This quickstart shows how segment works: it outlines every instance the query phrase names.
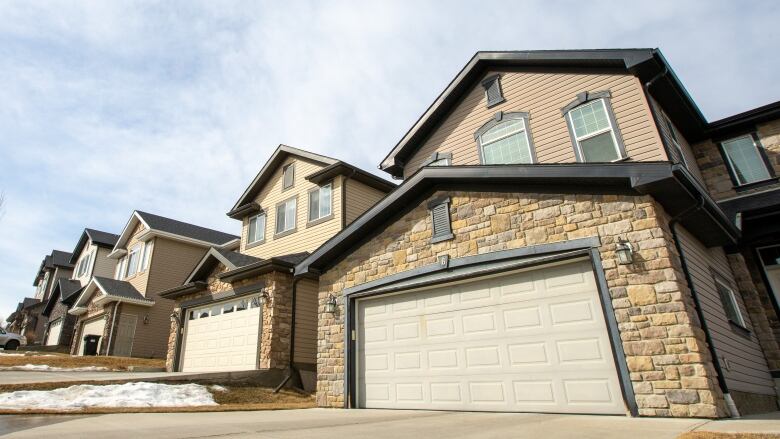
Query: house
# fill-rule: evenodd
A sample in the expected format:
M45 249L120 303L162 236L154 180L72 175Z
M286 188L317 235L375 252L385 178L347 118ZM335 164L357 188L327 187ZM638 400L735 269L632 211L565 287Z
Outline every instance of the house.
M772 276L754 286L778 260L774 250L764 251L777 237L777 220L766 217L765 202L777 213L776 181L770 168L777 169L777 105L716 123L707 122L659 50L654 49L478 52L383 160L380 167L404 183L296 265L295 278L318 277L317 402L322 407L386 408L611 414L712 418L776 410L778 357L776 300L767 292ZM723 161L737 162L730 175Z
M41 314L48 319L46 334L44 338L46 346L61 346L69 349L72 344L74 327L77 317L67 313L93 276L112 277L115 271L116 260L108 257L118 239L118 235L87 228L82 233L72 253L69 262L74 268L70 279L59 278L54 285Z
M135 210L110 252L104 256L115 261L114 273L99 273L95 271L84 287L68 313L77 317L71 350L72 354L82 355L91 353L85 340L89 336L97 337L97 354L151 358L164 358L166 354L170 315L173 309L173 301L159 297L158 293L181 283L212 245L220 248L235 245L238 241L238 236L160 216Z
M49 318L42 314L45 303L49 298L56 283L61 279L66 279L70 277L74 266L70 263L71 253L58 250L53 250L50 254L45 256L40 265L33 284L36 288L34 298L26 298L20 303L21 307L17 310L21 319L19 333L27 338L28 345L39 345L45 342L44 338Z
M357 219L364 211L384 197L395 185L356 167L335 159L280 144L227 215L242 223L240 245L235 248L212 248L200 261L182 285L164 292L160 296L176 301L176 309L169 342L168 370L188 372L227 371L262 369L279 372L288 369L299 372L305 383L313 383L316 360L317 279L303 278L293 280L293 267L331 237Z

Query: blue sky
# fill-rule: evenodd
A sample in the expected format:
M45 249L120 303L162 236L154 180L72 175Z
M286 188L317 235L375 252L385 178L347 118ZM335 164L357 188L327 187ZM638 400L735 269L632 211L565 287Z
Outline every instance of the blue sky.
M23 296L33 295L32 281L42 257L53 249L72 250L84 226L119 233L135 208L239 234L239 223L224 216L279 142L324 153L375 171L383 157L477 50L495 50L660 47L706 116L714 120L780 99L778 42L779 3L706 1L603 2L521 1L416 1L240 2L157 2L0 2L0 187L7 199L0 221L0 316L7 316Z

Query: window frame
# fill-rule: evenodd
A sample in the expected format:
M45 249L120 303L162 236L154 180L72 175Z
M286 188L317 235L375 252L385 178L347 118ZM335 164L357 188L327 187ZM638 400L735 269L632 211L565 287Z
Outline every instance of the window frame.
M287 235L297 232L297 217L298 213L297 204L297 195L280 202L276 204L275 211L274 238L280 238ZM291 201L293 201L295 206L293 218L293 223L292 228L278 231L279 217L279 208L284 205Z
M313 188L308 191L307 196L307 227L316 225L334 218L334 188L333 179L331 181ZM311 217L311 197L316 193L319 198L318 201L318 209L322 207L321 193L321 189L329 185L331 191L329 207L329 213L325 215L314 218Z
M455 238L452 228L452 218L450 208L451 199L448 197L438 197L428 202L427 206L430 212L431 224L431 238L430 243L433 244L453 239ZM435 214L437 208L441 208L441 206L444 206L447 218L447 230L437 232L435 226L436 225Z
M443 166L452 166L452 152L434 152L421 164L420 168L428 166L434 166L432 167ZM439 162L444 162L444 164L435 164Z
M686 157L685 152L681 144L677 135L677 130L675 126L671 120L666 113L662 111L661 114L662 119L667 130L672 144L676 149L683 165L690 170L690 166L689 165Z
M260 212L247 218L247 233L246 248L249 248L260 245L266 242L266 231L268 220L267 215L265 211ZM262 238L252 241L251 240L251 224L252 220L256 220L261 216L263 217ZM257 233L257 228L255 225L255 230Z
M611 91L586 92L579 93L576 98L561 110L567 125L575 156L578 163L603 163L601 162L589 162L584 159L584 153L581 147L581 141L589 139L607 132L606 130L592 133L585 137L578 138L576 134L571 116L571 111L583 106L594 103L596 101L601 100L604 107L617 154L618 158L606 163L613 163L623 161L629 158L615 117L611 102Z
M746 320L739 305L736 295L736 289L725 279L713 270L712 270L712 276L718 296L721 302L727 321L741 330L749 332ZM736 316L731 316L729 314L728 309L723 301L724 299L720 287L725 288L730 303L736 313Z
M721 139L716 142L722 159L731 179L734 189L738 191L742 189L746 189L777 181L777 176L766 153L765 147L764 147L755 131L750 132L739 135ZM748 137L752 140L753 145L762 161L764 166L770 176L765 179L747 183L740 183L739 179L736 173L731 160L723 144L732 141L739 139L744 137Z
M295 185L295 162L292 162L282 167L282 191L284 191L294 187ZM286 183L286 176L289 169L291 174L289 187Z
M124 268L125 275L124 276L125 279L132 277L139 273L140 255L141 247L140 243L136 243L132 248L128 250L127 258L127 262ZM131 260L133 254L137 254L138 259L136 263L135 270L133 273L130 273Z
M473 134L477 145L477 151L480 162L480 165L492 166L493 165L510 165L533 164L537 164L537 159L535 151L535 147L531 133L530 126L530 116L528 112L497 112L490 120L486 122ZM529 151L530 163L515 163L493 164L486 164L484 158L482 136L496 126L508 120L521 120L523 124L523 132L525 135ZM520 133L518 132L493 141L491 144L509 137Z
M139 268L138 272L142 272L147 271L150 265L150 260L152 255L154 244L154 240L150 240L145 242L141 251L141 258L139 261Z

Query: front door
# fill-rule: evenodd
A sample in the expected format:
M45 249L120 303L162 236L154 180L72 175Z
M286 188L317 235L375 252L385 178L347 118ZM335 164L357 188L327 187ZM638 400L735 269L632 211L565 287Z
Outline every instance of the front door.
M116 330L116 340L114 346L113 355L127 357L131 356L133 342L137 320L137 316L129 314L121 314Z

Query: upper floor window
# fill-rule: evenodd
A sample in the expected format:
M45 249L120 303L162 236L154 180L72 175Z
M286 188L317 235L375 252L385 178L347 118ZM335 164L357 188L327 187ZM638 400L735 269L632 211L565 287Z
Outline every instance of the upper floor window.
M481 163L486 165L499 164L514 164L533 163L535 158L528 130L528 113L503 113L499 112L493 119L482 126L475 134L479 149Z
M76 276L80 278L85 275L88 271L90 264L92 256L95 253L90 252L90 253L83 257L81 259L78 263L77 267Z
M125 276L125 270L127 259L126 255L118 261L116 267L115 275L115 279L122 280Z
M148 269L153 249L154 241L148 241L144 243L142 254L141 256L140 269L142 272Z
M247 241L248 244L258 243L264 241L265 237L266 219L266 215L264 212L250 218L249 223Z
M500 75L496 74L488 77L482 81L482 85L485 90L485 93L487 101L487 107L489 108L505 101L502 92L500 81Z
M662 117L665 125L667 129L669 137L671 141L672 145L675 149L678 156L683 164L688 168L688 165L685 154L678 137L677 132L675 127L671 121L665 113L662 113Z
M49 275L49 271L45 271L43 279L39 282L38 289L38 293L46 292L45 291L48 285Z
M329 183L309 192L309 205L308 220L312 221L327 217L332 214L332 183Z
M576 100L565 107L563 111L567 120L574 145L577 160L581 162L610 162L620 160L626 157L624 149L617 130L617 125L609 101L609 92L579 93Z
M129 277L137 273L138 269L138 264L140 256L140 245L136 244L129 252L127 258L127 262L126 271L124 274L125 277Z
M297 199L294 197L278 204L276 210L276 234L291 231L296 228L296 221Z
M295 167L293 162L283 167L283 185L282 189L286 189L292 187L294 184L294 179Z
M720 146L731 175L735 185L739 186L766 180L773 178L774 176L759 141L757 136L753 135L746 135L721 142Z
M716 277L715 281L716 287L718 292L728 320L743 328L747 328L746 323L739 307L735 293L732 288Z

